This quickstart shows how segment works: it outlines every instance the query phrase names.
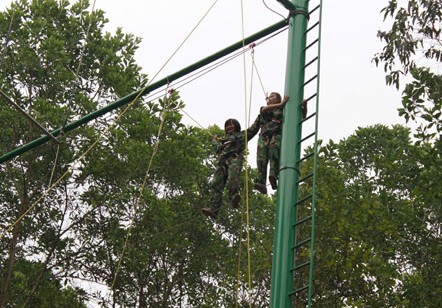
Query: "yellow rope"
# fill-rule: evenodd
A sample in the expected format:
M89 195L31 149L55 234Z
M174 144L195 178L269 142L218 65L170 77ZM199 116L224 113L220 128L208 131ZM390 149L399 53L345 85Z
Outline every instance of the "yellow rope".
M119 120L133 105L138 99L144 91L153 81L182 46L201 22L202 18L196 26L180 45L172 54L150 81L139 93L116 118L113 124L110 125L85 152L69 167L67 171L56 180L25 212L8 228L3 231L0 235L0 240L19 222L51 191L69 174L73 171L79 161L90 153L102 139ZM164 109L158 133L158 137L140 190L140 195L137 200L135 210L126 237L121 255L117 266L117 270L113 280L111 288L113 291L118 274L127 246L136 213L139 206L139 201L143 193L154 157L158 149L159 141L159 137L163 128L165 117L165 111ZM247 157L248 153L247 134L247 130L245 131L246 136L245 183L246 214L247 222L247 239L248 261L249 291L249 296L250 308L252 301L251 269L250 262L250 231L249 214L248 191L248 172ZM248 114L247 109L247 95L245 92L246 118ZM216 0L207 13L202 17L204 18L217 2L219 0ZM244 24L243 27L243 41L244 43ZM243 56L245 47L243 43ZM241 239L239 242L239 247L241 247ZM77 76L79 72L79 69L77 69ZM246 76L244 80L246 84ZM241 1L241 7L243 4ZM244 71L244 76L246 75Z
M74 86L71 93L71 102L75 95L75 92L77 87L77 83L79 78L79 74L83 60L84 54L88 41L88 36L89 34L92 21L92 15L95 9L96 1L97 0L94 0L91 10L89 21L85 35L85 42L82 47L80 54L79 62L75 73L75 77ZM52 182L53 177L57 165L60 148L60 142L57 146L56 155L51 173L49 182L48 186L50 186ZM66 115L61 131L63 131L66 125L68 117L68 115ZM69 108L70 103L67 107Z
M140 201L144 191L147 181L148 175L149 175L153 160L157 152L160 140L160 136L164 125L169 100L167 97L167 89L166 87L165 106L161 115L161 120L157 135L157 139L153 149L145 175L140 190L139 197L136 199L134 211L132 218L129 224L129 226L123 247L117 266L114 278L111 286L111 290L114 290L115 283L116 281L127 246L131 233L133 226L134 221L138 210Z
M266 91L262 81L261 77L259 73L258 66L257 68L255 60L254 55L254 53L252 56L252 64L256 71L261 87L261 88L263 92L265 98L266 96Z
M247 235L247 242L248 264L248 276L249 298L249 306L252 307L252 293L251 270L250 245L250 226L249 211L248 188L248 139L247 128L245 131L245 161L244 159L245 167L245 183L244 187L245 192L246 214L246 223L247 227L246 231ZM243 53L243 65L244 85L245 119L245 123L249 122L248 121L247 94L246 66L245 53ZM244 22L244 17L243 0L241 0L241 23L242 29L243 47L243 51L245 48ZM240 260L237 262L240 263ZM235 304L238 305L238 303Z
M118 263L116 272L111 286L111 290L114 290L115 283L117 278L118 274L127 246L133 224L139 204L139 200L140 200L144 190L153 160L158 148L159 143L159 139L164 123L165 115L167 110L166 110L167 104L166 106L162 113L162 118L159 129L158 134L157 142L155 144L143 182L140 191L140 195L136 202L135 208L132 220L131 220L123 247L123 249ZM218 1L216 0L210 7L200 20L199 20L195 26L182 42L161 67L159 71L154 75L149 84L153 81L176 54L179 50L189 38L195 30L201 23ZM166 89L166 95L167 97L167 87ZM166 105L168 101L166 97ZM143 91L139 92L142 93Z
M238 237L238 252L237 271L237 278L235 288L235 307L238 307L238 293L240 277L241 266L242 246L242 242L243 228L242 228L244 220L244 206L242 206L241 217L240 223L239 225L240 231Z
M249 111L247 119L247 127L249 127L250 123L250 117L251 113L250 112L252 104L253 84L253 82L254 68L252 64L250 76L250 81L249 98L249 104L248 109ZM251 54L252 60L254 56L254 51L252 48Z
M55 157L53 166L51 172L49 181L48 186L48 187L51 186L54 174L55 174L55 170L57 165L58 158L60 150L60 144L57 145L56 155Z
M110 125L84 153L78 158L77 158L64 174L59 177L38 199L9 227L4 230L0 235L0 241L4 237L7 232L11 231L13 227L25 217L43 198L59 184L61 180L65 178L69 173L73 171L76 164L89 154L96 146L100 142L104 135L108 133L110 130L118 121L132 106L135 102L140 96L143 91L140 91L139 93L116 118L114 123Z
M141 95L154 80L159 74L166 65L184 44L197 27L207 15L214 6L219 0L216 0L214 3L204 15L190 33L173 53L166 62L162 65L160 69L148 83L144 88L139 91L137 95L116 118L113 124L110 125L97 139L72 165L61 177L43 193L21 216L13 223L0 234L0 240L5 236L7 232L11 231L13 227L25 217L45 196L57 186L59 182L69 174L74 168L78 162L80 160L84 157L100 142L103 137L118 121L133 105L138 99Z
M60 145L58 145L57 148L56 156L50 177L49 184L48 183L49 188L39 198L8 228L3 231L0 235L0 239L4 237L4 235L8 232L20 221L35 207L37 203L44 199L47 195L73 168L69 168L53 185L51 185L53 176L55 171L56 163L58 159L59 149ZM83 55L87 40L87 36L90 28L91 22L90 20L87 30L86 35L86 41L83 47L81 54L79 63L76 74L78 79L79 70L81 65ZM96 4L96 0L95 0L91 9L91 15L93 12ZM86 153L90 151L92 148L91 146L77 161L81 158L85 156ZM93 146L96 144L94 142Z
M166 61L161 67L157 73L153 77L151 82L155 79L164 68L176 54L179 50L189 38L204 19L212 9L218 1L219 0L215 0L215 2L210 6L208 10L203 16L197 23L194 27L190 32L180 44L177 48Z

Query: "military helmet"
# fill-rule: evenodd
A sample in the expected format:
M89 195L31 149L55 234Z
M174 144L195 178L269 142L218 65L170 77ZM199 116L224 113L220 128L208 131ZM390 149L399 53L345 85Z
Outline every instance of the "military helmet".
M226 128L227 126L228 125L232 123L235 127L236 132L240 132L241 130L241 126L239 122L235 119L230 119L226 120L224 127Z

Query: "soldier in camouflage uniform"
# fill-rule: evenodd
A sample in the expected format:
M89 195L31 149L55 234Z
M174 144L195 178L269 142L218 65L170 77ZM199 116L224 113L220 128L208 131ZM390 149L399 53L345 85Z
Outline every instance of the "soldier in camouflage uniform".
M279 161L282 125L283 111L284 105L288 102L289 97L285 95L283 100L281 100L281 94L273 92L266 98L267 106L261 108L261 114L263 118L263 122L258 140L257 155L257 160L258 176L253 187L263 194L267 193L266 183L267 171L267 165L270 164L269 173L269 179L272 189L277 190L277 181L279 170ZM306 118L307 108L307 101L303 100L302 106L303 118Z
M248 141L254 137L258 132L263 121L259 114L255 121L247 130L242 131L239 122L234 119L228 119L225 123L225 136L221 138L214 137L214 142L218 156L218 165L213 178L212 185L214 192L212 199L212 203L211 207L202 209L203 214L216 220L218 212L222 205L222 200L224 189L227 188L228 192L228 196L232 206L237 207L240 200L239 189L240 191L240 183L239 178L242 168L244 160L243 151L245 149L246 137Z
M282 121L283 113L283 108L289 99L286 95L282 101L281 98L281 94L273 92L266 98L267 106L261 108L261 113L263 120L258 140L257 155L257 160L258 176L253 187L263 194L267 193L266 183L267 173L267 165L270 164L269 180L273 189L277 189L277 180L279 165L279 153L281 138Z

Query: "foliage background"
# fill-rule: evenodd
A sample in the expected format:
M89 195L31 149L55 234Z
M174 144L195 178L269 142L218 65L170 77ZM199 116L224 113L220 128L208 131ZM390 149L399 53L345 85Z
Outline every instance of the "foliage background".
M0 306L9 307L84 307L93 303L102 307L128 306L151 307L199 307L268 306L275 206L274 196L267 197L250 192L250 247L247 247L244 208L236 210L225 206L216 224L200 215L199 209L207 205L214 160L210 143L211 135L223 133L218 127L200 128L183 125L181 112L185 105L177 91L166 94L155 100L139 99L120 118L121 109L63 136L61 146L49 143L1 165L0 207L1 245L0 264ZM319 153L316 256L314 307L440 307L442 297L441 252L441 160L442 144L438 133L427 134L425 128L413 132L402 126L376 125L359 129L347 138L321 145ZM1 72L2 90L49 130L60 127L146 85L148 80L133 59L140 39L117 30L113 35L102 30L107 21L102 10L89 14L88 1L31 1L21 0L0 14L1 41L3 54ZM0 147L2 153L38 138L41 133L7 104L0 104L0 119L3 125ZM422 84L431 84L427 102L435 106L407 118L435 123L427 129L438 128L437 73L425 75L426 83L411 83L404 94L405 110L422 107L418 99L413 99ZM248 250L252 255L249 278L247 256ZM256 171L249 168L249 186ZM425 7L432 1L419 1L420 7Z

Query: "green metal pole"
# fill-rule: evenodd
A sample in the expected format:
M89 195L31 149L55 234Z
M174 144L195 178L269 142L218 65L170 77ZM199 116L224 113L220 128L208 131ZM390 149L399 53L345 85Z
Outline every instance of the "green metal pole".
M296 219L295 205L298 192L299 169L301 130L300 124L302 120L301 103L303 99L303 94L306 36L307 23L308 1L304 0L280 1L292 13L289 22L288 44L286 70L285 93L291 98L285 107L284 113L280 154L280 167L277 200L277 204L272 269L270 307L275 308L291 308L292 304L289 295L294 286L292 271L294 257L292 248L295 234L293 226Z
M142 96L147 94L190 73L211 63L253 42L287 26L288 22L287 20L282 20L244 39L227 47L199 61L152 84L141 90L132 93L114 102L103 108L85 116L76 121L69 124L64 127L63 132L67 132L72 130L111 111L129 103L138 96ZM29 143L19 147L7 153L0 157L0 163L7 161L25 152L45 143L51 139L47 136L43 136ZM50 132L51 135L56 137L60 134L62 129L60 128Z

